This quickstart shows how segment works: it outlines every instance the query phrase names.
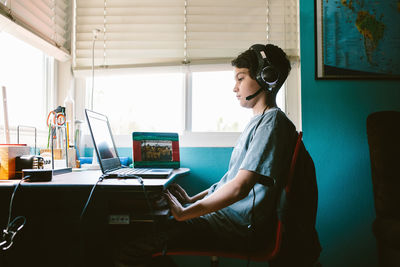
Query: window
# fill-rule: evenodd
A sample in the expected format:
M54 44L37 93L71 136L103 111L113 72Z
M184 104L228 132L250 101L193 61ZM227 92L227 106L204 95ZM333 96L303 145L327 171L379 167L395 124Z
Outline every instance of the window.
M231 71L215 71L213 72L193 72L192 77L192 131L197 132L237 132L242 130L251 116L251 110L240 108L233 92L233 88L235 84L233 72Z
M250 119L253 115L251 109L245 109L240 107L233 91L233 88L235 84L233 71L212 71L208 72L193 72L192 77L192 132L241 132L247 124ZM284 111L284 90L280 90L277 99L277 104Z
M165 131L182 132L184 127L183 108L183 73L161 73L151 74L147 74L119 75L96 77L95 79L93 109L98 112L106 114L109 118L113 133L117 135L122 134L131 134L132 131ZM87 79L86 84L87 90L91 90L91 79Z
M48 95L46 87L47 82L45 73L50 59L46 57L43 52L4 32L0 32L0 71L1 75L0 86L6 86L8 113L11 138L10 143L17 143L15 130L18 125L22 125L35 127L43 133L38 140L38 143L45 144L47 140L46 122L48 101ZM34 142L33 133L29 136L21 137L21 142L25 142L33 146ZM2 127L4 127L3 106L1 102L0 114ZM4 135L2 137L2 143L5 143Z
M113 133L117 135L130 135L132 131L170 131L182 133L187 132L241 132L253 115L251 109L245 109L240 107L233 91L234 83L235 85L233 70L213 71L174 72L152 73L150 69L149 73L100 76L95 76L93 110L106 114L109 118ZM284 94L285 89L281 89L278 95L277 102L278 106L285 111ZM92 78L86 78L86 90L90 93L92 86ZM187 83L184 87L185 75L191 76ZM184 98L185 94L190 98ZM185 124L185 115L187 119Z

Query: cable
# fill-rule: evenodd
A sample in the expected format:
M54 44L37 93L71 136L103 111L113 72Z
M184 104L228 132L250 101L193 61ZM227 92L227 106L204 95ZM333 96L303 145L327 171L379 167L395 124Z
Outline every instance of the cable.
M157 231L155 223L156 223L154 213L148 197L147 192L145 189L144 183L142 178L138 176L134 175L130 175L130 177L132 177L136 178L141 185L145 198L147 204L153 220L153 230L154 236L156 239L157 235ZM83 217L92 197L94 191L98 183L104 180L106 176L107 175L102 175L93 186L90 193L85 205L80 215L80 220L82 223ZM84 248L82 232L83 229L80 226L80 253L83 260L84 251Z
M253 200L251 214L251 223L248 228L249 228L249 239L248 237L249 242L248 246L249 254L247 260L247 265L245 266L249 267L250 265L250 258L251 244L251 240L254 234L255 230L255 205L256 195L254 187L254 185L252 189L253 193Z
M152 217L153 221L155 222L154 212L153 211L152 206L149 200L147 193L143 180L140 176L132 175L129 176L132 177L136 178L141 185L142 187L143 193L145 197L146 202ZM81 222L91 199L93 193L98 183L104 180L105 176L106 175L101 175L98 180L93 186L90 193L86 203L82 211L80 217Z
M92 197L94 191L98 183L104 180L105 176L106 175L101 175L97 181L93 186L91 190L88 198L84 207L81 212L79 222L80 220L79 229L78 227L79 233L79 254L81 258L81 262L83 263L84 261L85 250L83 234L83 224L82 226L83 217L89 204Z
M153 222L153 230L154 238L157 239L157 233L156 220L154 214L153 209L148 197L143 180L140 176L136 176L135 174L135 178L138 180L142 187L143 193L145 197L146 202L150 212Z
M252 189L253 193L253 200L251 212L251 221L249 227L248 225L249 231L249 239L248 237L249 242L248 246L249 254L247 260L247 265L245 266L249 267L250 265L250 256L251 244L251 240L255 231L255 203L256 195L254 187L254 185ZM252 135L252 139L253 139L255 135L257 130L261 123L263 119L263 116L268 108L268 106L266 106L263 111L255 127L254 131Z
M153 210L148 198L147 192L145 188L145 186L143 180L140 176L136 176L135 174L135 177L141 185L142 187L143 193L145 197L146 202L151 213L153 217L154 220L154 215Z
M93 186L90 193L85 205L80 215L80 221L82 221L84 215L91 199L93 193L96 187L99 182L103 181L105 176L103 175L101 176L100 176L96 183Z
M253 224L253 229L255 229L255 205L256 195L254 187L254 185L252 189L253 193L253 199L252 208L251 221L252 226Z
M12 208L15 194L22 181L26 180L30 178L30 174L21 179L15 187L11 196L9 208L9 212L8 216L7 225L6 229L3 230L2 238L3 240L4 241L0 242L0 247L3 251L8 249L12 246L14 237L18 232L18 231L22 229L26 222L26 218L23 216L19 216L15 217L11 222ZM21 224L16 223L20 220L22 220Z
M7 224L8 226L10 223L11 218L12 206L13 202L16 191L21 183L24 179L21 179L16 186L13 191L10 202L9 209L9 214Z

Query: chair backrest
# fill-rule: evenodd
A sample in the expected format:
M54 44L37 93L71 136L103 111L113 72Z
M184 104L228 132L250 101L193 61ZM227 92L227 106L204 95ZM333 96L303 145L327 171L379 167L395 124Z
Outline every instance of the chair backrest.
M292 157L290 165L290 168L288 172L287 183L285 187L286 195L290 192L293 179L294 175L300 148L302 141L302 132L299 132L296 142L295 148ZM280 250L281 242L282 242L283 228L284 230L282 219L279 215L278 217L277 226L276 230L275 245L273 250L269 256L268 257L272 258L276 257L276 256Z
M367 118L367 132L370 155L371 167L371 171L373 186L376 214L377 217L393 218L400 219L400 193L399 195L400 182L400 112L396 111L381 111L370 114Z
M302 132L299 132L296 143L295 148L293 153L289 171L287 180L287 184L285 188L286 193L287 195L290 191L292 186L293 181L299 153L302 143Z
M278 228L280 231L279 241L281 242L277 250L277 254L273 261L277 264L286 265L294 263L298 266L303 266L299 263L311 263L318 259L321 249L317 233L315 229L318 195L314 163L302 141L302 133L300 132L297 139L296 145L294 150L286 184L281 193L277 208L278 224Z

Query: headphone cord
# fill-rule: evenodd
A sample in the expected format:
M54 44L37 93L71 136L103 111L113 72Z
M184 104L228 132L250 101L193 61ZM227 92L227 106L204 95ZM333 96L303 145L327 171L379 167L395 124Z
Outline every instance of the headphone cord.
M148 197L142 177L138 176L135 175L135 177L141 185L142 187L143 193L145 197L146 202L153 221L153 233L155 240L157 240L158 232L157 233L156 220L154 214L154 212L151 204Z
M248 238L248 250L247 265L245 266L249 267L250 265L250 252L252 248L251 244L252 244L251 239L253 238L255 231L255 205L256 195L254 187L254 185L252 189L253 195L253 199L251 213L251 223L248 227L249 231Z
M247 267L249 267L250 263L250 258L251 242L251 238L252 238L255 231L255 203L256 195L254 187L254 185L252 189L253 193L253 200L251 214L251 224L248 226L249 230L249 236L248 238L249 242L248 246L249 254L247 260ZM262 117L265 113L268 108L268 104L264 109L261 115L259 120L256 125L255 129L252 135L252 139L253 139L258 128L262 121L263 117Z
M6 250L10 248L12 246L15 235L23 228L26 222L26 218L23 216L19 216L15 217L11 222L12 208L15 194L22 181L23 181L30 178L29 174L21 179L15 187L11 196L9 208L9 212L8 216L7 227L3 231L2 237L3 241L0 242L0 247L2 250ZM19 221L17 220L22 220L21 223L16 223Z
M255 129L252 135L251 141L252 141L255 135L257 130L261 123L263 119L263 116L268 108L268 104L264 109L261 115L260 114L260 118L257 123L255 127Z

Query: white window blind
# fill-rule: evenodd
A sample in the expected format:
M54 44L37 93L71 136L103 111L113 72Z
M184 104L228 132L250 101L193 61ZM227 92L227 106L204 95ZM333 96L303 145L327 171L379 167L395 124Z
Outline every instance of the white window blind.
M298 56L297 42L298 38L297 21L297 0L253 0L249 1L237 0L188 0L187 17L187 40L188 58L192 63L203 60L224 59L230 59L247 49L253 44L258 43L264 44L269 43L275 44L286 50L291 55Z
M183 43L184 29L184 21L183 17L184 7L184 0L107 0L78 0L76 4L76 43L75 66L80 67L90 67L91 65L93 35L92 31L97 28L100 32L95 43L94 66L105 65L117 66L122 65L134 65L172 63L179 64L183 60L184 47Z
M228 62L251 45L257 43L274 43L281 47L291 56L298 57L298 0L138 0L76 0L76 39L74 55L74 69L90 69L92 64L93 30L97 28L100 32L94 46L94 66L116 68L123 67L171 65L179 65L183 62L198 63L219 63Z
M267 26L268 30L268 42L275 44L284 49L287 54L291 57L296 59L300 56L299 47L299 18L298 14L299 10L298 4L299 0L267 0L268 10L267 14L268 20Z
M12 34L18 35L19 29L16 29L12 24L14 23L33 33L53 46L61 50L68 55L70 50L70 30L72 22L70 18L71 11L70 0L0 0L0 9L2 17L2 28L9 31ZM10 25L5 25L8 19ZM30 40L30 37L25 38Z

